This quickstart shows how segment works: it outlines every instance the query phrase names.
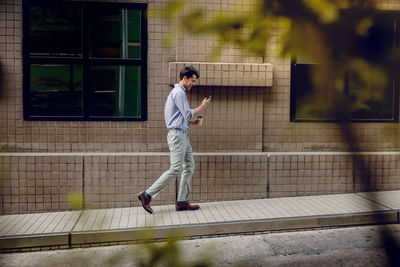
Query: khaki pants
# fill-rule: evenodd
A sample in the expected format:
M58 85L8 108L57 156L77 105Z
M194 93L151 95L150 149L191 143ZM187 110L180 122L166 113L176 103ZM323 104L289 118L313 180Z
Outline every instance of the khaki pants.
M179 190L177 201L182 202L187 200L190 189L190 185L195 166L192 148L190 142L189 137L187 131L179 130L169 130L167 138L168 143L170 152L170 168L159 177L146 191L152 198L157 196L160 191L166 186L168 185L171 180L176 179L182 171Z

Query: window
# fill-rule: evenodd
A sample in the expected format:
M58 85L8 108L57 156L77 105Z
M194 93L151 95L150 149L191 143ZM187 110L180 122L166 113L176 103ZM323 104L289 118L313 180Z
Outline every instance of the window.
M24 103L24 119L29 120L147 120L147 114L147 22L145 16L146 4L98 3L91 2L26 0L23 7L23 17L24 29L23 33Z
M372 88L372 83L361 85L359 78L353 73L345 73L343 79L345 82L345 94L356 99L358 95L362 94L367 99L360 105L358 105L351 110L350 121L361 122L393 122L398 121L398 100L397 75L394 74L389 77L389 82L385 88ZM334 121L327 109L333 101L332 96L329 91L324 92L323 100L319 101L315 101L311 76L312 70L322 66L301 55L297 55L292 62L291 71L291 121L297 122L308 121ZM387 52L397 46L398 41L397 30L398 17L393 14L382 14L378 19L376 25L370 29L368 43L372 47L365 48L374 51L383 51ZM375 91L379 91L383 97L377 98L370 93ZM377 52L376 56L380 57ZM370 75L371 79L374 75Z

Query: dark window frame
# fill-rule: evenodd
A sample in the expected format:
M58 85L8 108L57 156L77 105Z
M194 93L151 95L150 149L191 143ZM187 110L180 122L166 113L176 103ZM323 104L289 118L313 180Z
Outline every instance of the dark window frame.
M103 2L53 1L55 0L24 0L23 3L23 74L23 106L24 120L31 121L147 121L147 110L148 106L147 99L147 56L148 46L147 19L146 14L148 3L125 3ZM82 99L83 116L32 116L30 109L30 64L78 64L82 65L83 71L83 92ZM29 8L32 6L38 6L41 5L45 6L52 5L61 5L64 7L82 7L82 57L68 57L30 56L29 45L29 32L30 28L29 17ZM88 85L89 81L89 68L93 65L128 66L137 66L141 67L141 112L140 117L122 117L100 116L89 116L87 111L88 107L89 95ZM106 9L110 7L120 9L133 9L140 10L141 14L141 59L129 58L125 59L113 58L89 58L89 48L88 44L89 30L88 13L91 8L102 9Z
M303 118L296 118L296 84L295 80L296 72L296 65L306 65L310 66L318 64L297 63L296 55L293 55L291 61L290 89L290 122L323 122L327 123L332 122L340 122L339 120L318 118L313 119ZM400 72L394 72L392 79L393 93L393 102L392 119L349 119L348 122L353 123L399 123L399 96L400 76ZM400 14L396 12L390 12L386 11L387 15L392 15L395 23L394 30L394 37L395 47L400 47L400 28L399 30L400 22ZM345 92L348 93L348 75L346 75L346 85Z

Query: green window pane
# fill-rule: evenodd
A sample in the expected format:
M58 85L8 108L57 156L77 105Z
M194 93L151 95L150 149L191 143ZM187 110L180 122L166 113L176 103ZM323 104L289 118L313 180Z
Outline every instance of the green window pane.
M90 90L89 111L89 115L93 117L101 116L102 117L141 117L141 67L137 66L90 66Z
M141 50L140 46L129 46L128 48L128 52L129 58L140 58L141 56Z
M343 77L339 77L346 81L343 88L344 93L351 103L349 107L349 119L354 120L393 120L395 116L396 103L393 79L393 74L386 70L387 76L387 84L377 82L383 80L380 73L374 71L359 73L347 70ZM314 86L312 82L313 71L322 66L315 61L308 56L297 53L296 58L296 63L292 68L292 74L291 87L295 96L294 101L291 105L295 104L294 114L291 114L291 118L295 120L329 120L336 119L329 112L329 106L334 103L333 92L329 92L329 86L319 92ZM356 52L367 58L372 62L376 62L378 67L382 62L384 55L389 55L396 45L396 24L393 15L382 14L375 19L374 25L368 29L368 33L364 36L359 36L358 40L365 43L364 47Z
M295 89L296 113L296 118L299 119L311 120L316 119L329 119L329 112L328 108L330 104L331 100L328 91L322 92L316 92L313 90L312 75L313 70L314 70L320 66L318 65L300 64L296 64L293 72L293 76L292 85Z
M140 44L141 36L140 26L141 24L141 14L139 10L129 10L127 11L128 15L128 44L127 42L128 56L130 58L140 58L141 56L141 42Z
M140 28L141 26L141 13L137 10L115 9L108 9L106 10L91 10L89 21L89 37L90 57L99 58L140 58L141 44L140 40L141 36Z
M394 87L392 81L393 77L389 75L386 77L388 80L386 85L383 84L377 85L376 81L379 81L382 77L373 71L368 73L363 72L364 79L361 79L359 76L352 72L348 73L348 92L350 96L361 101L361 102L354 106L351 116L355 119L394 119ZM396 42L394 33L396 32L396 25L393 17L384 14L375 19L374 26L369 29L367 38L368 40L368 48L374 52L368 56L373 60L379 62L383 59L384 55L388 55L395 47Z
M351 106L349 117L353 120L388 120L393 119L394 104L393 100L394 92L393 84L390 82L384 87L373 87L372 79L376 76L373 73L369 74L370 80L366 83L361 81L358 76L353 73L348 73L347 95L358 103ZM323 90L319 92L313 88L312 77L312 71L321 65L300 64L296 64L293 71L293 76L292 85L295 89L296 113L296 119L309 120L327 120L334 119L329 113L329 106L333 103L332 94L327 90Z
M129 66L132 62L127 63L126 59L141 59L142 49L142 34L147 34L141 28L145 4L139 4L91 3L94 1L49 1L27 1L23 11L27 18L26 29L23 42L24 66L24 75L28 80L24 79L24 118L35 120L63 120L71 118L71 120L123 120L142 120L146 118L146 113L142 113L142 90L141 77L146 71L143 67L145 61L140 60L134 61L140 66Z
M81 9L79 8L66 7L62 8L58 7L32 6L29 10L30 35L29 42L30 55L43 56L80 56L82 53L81 44L82 24L81 15Z
M141 33L140 29L141 21L141 14L139 10L127 10L128 22L128 38L129 42L140 42L141 38Z
M44 65L32 64L30 67L30 83L30 111L33 116L82 116L82 65Z

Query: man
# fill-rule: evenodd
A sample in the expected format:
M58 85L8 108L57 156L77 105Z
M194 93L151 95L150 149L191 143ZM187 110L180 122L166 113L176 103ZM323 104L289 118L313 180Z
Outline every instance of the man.
M177 211L188 210L197 210L200 206L190 204L188 200L188 195L190 188L190 183L195 168L193 153L188 134L189 125L198 125L201 120L195 117L203 110L209 106L212 98L204 98L201 105L194 109L190 109L186 93L190 91L199 77L198 71L194 67L190 66L182 69L180 73L180 82L176 84L168 96L164 110L164 114L166 126L169 131L167 137L170 153L170 168L165 172L146 190L139 193L138 198L141 202L144 209L151 214L154 212L150 206L151 199L157 195L171 180L176 178L182 170L182 172L176 208Z

